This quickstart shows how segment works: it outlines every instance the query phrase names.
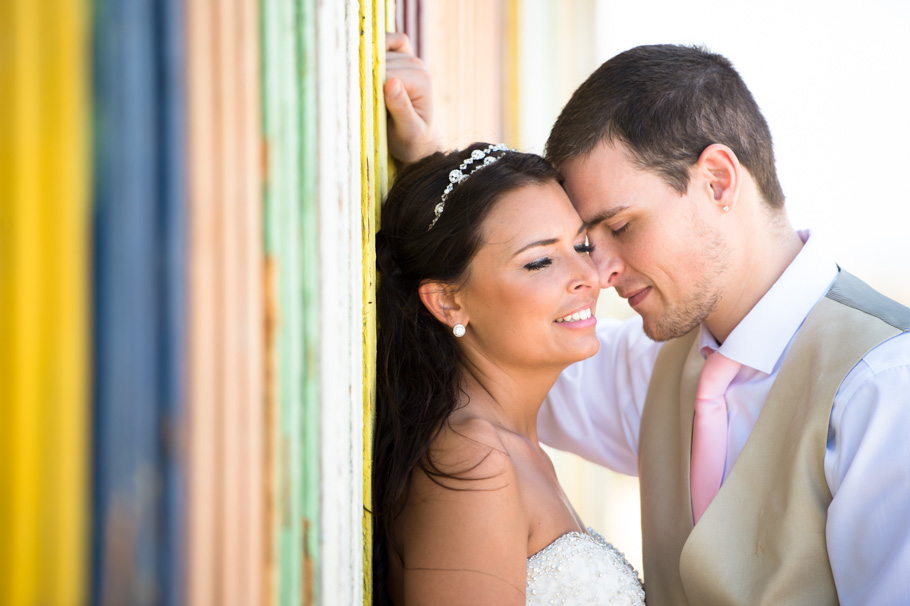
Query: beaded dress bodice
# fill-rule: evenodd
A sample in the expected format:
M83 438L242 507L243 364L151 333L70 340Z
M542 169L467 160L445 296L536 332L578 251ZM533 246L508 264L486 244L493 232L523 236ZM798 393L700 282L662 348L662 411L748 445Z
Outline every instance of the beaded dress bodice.
M619 552L600 535L588 527L587 533L571 532L561 536L541 551L527 559L526 605L555 605L610 604L626 606L643 606L645 594L638 574Z

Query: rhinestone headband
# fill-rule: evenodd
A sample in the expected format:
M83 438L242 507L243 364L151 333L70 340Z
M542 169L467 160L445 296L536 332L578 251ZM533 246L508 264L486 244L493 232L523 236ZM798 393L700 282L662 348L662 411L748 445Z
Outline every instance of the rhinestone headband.
M440 217L444 210L446 199L453 189L455 185L463 181L470 175L479 170L496 162L501 156L488 155L493 152L500 151L509 151L509 148L503 143L488 146L482 150L476 150L472 151L470 156L461 163L457 169L451 171L449 175L449 183L445 189L440 201L436 206L434 210L435 217L428 227L428 231L432 229ZM470 171L466 170L475 162L484 161Z

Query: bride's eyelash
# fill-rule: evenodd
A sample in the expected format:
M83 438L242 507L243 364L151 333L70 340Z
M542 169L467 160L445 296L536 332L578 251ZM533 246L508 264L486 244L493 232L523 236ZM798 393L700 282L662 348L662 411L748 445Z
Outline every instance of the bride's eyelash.
M584 244L580 244L575 246L575 250L580 253L589 254L595 250L595 246L585 242Z
M548 257L544 257L524 265L524 268L529 271L535 271L543 269L553 263L552 259ZM594 251L595 246L590 244L586 241L585 243L575 245L575 251L582 254L589 254Z
M547 257L542 258L524 265L524 268L530 271L535 271L540 270L552 264L552 258Z

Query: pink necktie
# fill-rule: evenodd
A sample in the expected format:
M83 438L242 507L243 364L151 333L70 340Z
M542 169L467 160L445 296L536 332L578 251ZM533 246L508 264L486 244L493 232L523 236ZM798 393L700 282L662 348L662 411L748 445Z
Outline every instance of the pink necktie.
M716 352L708 355L700 377L696 395L695 412L692 441L690 489L694 522L698 521L718 491L722 481L726 456L727 434L727 409L724 397L727 388L742 365Z

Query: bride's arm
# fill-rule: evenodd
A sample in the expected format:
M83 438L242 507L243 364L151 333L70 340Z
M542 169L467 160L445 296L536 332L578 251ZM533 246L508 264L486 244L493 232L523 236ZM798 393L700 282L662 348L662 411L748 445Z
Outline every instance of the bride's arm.
M478 421L460 425L457 432L449 430L435 444L434 454L441 470L449 473L462 472L459 479L437 477L435 481L423 472L415 472L408 504L396 527L397 541L403 563L401 586L405 605L521 605L525 604L526 568L529 522L522 505L513 465L492 427L484 422Z

